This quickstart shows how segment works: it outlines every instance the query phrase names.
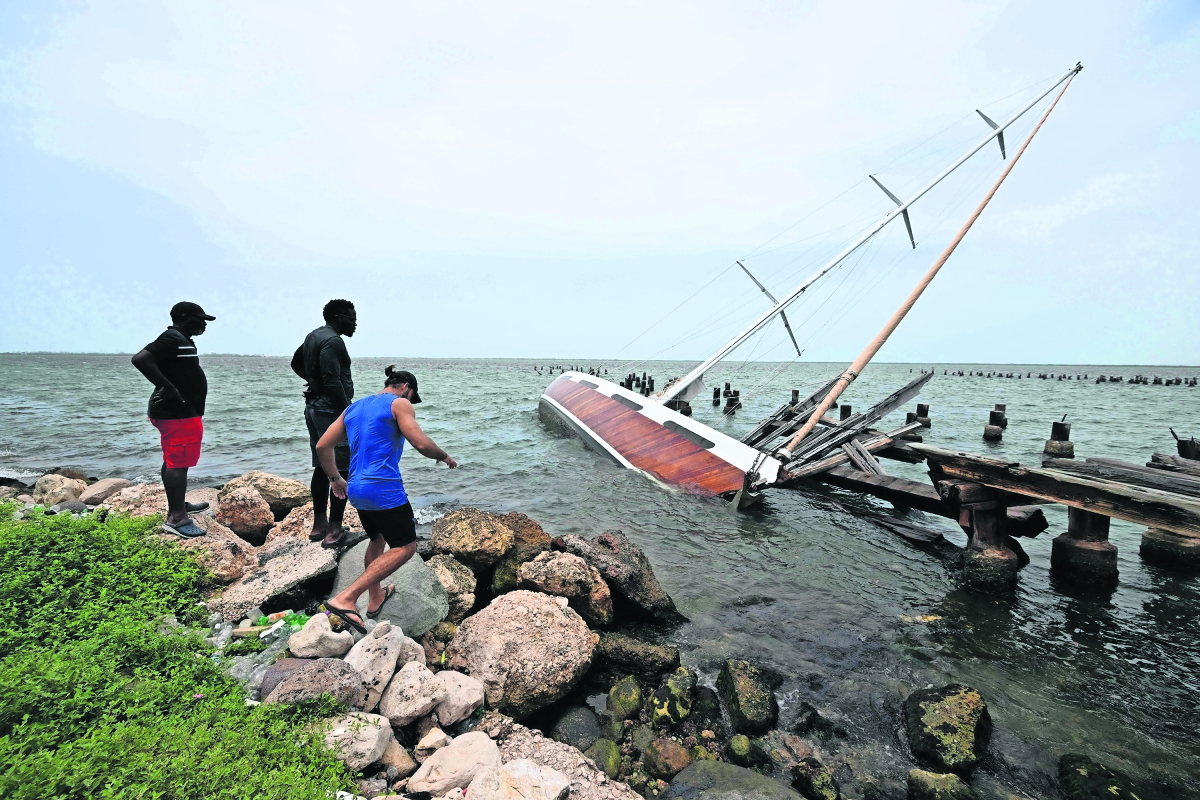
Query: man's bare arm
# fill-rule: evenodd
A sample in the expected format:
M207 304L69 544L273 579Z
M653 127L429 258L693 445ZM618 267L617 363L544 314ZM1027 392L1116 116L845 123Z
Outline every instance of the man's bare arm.
M154 360L153 355L144 348L132 357L131 362L146 378L162 391L164 398L172 400L183 400L178 390L165 376L161 371Z
M457 467L457 462L431 439L420 427L415 418L415 411L410 401L398 397L392 404L392 412L402 434L422 455L436 461L445 463L452 469Z
M346 481L340 474L336 462L334 448L345 436L346 432L344 421L344 415L339 415L338 419L333 422L319 440L316 446L317 455L324 473L330 481L330 487L338 498L346 499Z

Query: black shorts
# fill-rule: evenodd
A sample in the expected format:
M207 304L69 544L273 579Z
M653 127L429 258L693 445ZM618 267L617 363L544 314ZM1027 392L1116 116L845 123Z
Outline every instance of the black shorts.
M364 528L372 541L381 536L389 546L395 548L403 547L416 541L416 524L413 510L409 502L401 506L380 511L362 510L357 511Z
M339 418L340 413L315 409L310 407L305 407L305 419L309 434L310 448L312 459L312 466L318 469L321 465L316 450L316 446L319 440L333 423ZM350 467L350 448L348 442L334 446L335 464L345 478Z

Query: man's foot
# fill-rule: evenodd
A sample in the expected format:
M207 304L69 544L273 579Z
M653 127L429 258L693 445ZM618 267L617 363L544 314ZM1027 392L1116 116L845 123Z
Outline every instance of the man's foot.
M320 609L327 612L330 616L335 618L345 625L358 631L364 634L368 632L359 613L355 607L341 608L330 600L320 605Z
M163 531L185 538L195 538L206 535L205 530L199 527L195 522L189 518L182 522L166 522L161 526Z
M323 526L317 526L311 531L308 536L309 541L315 542L324 539L326 535L326 532Z
M393 583L383 587L384 596L383 601L376 607L372 610L369 600L366 613L367 617L374 619L378 617L382 610L383 605L394 595L396 588Z
M190 514L204 511L210 509L210 504L207 502L194 503L189 502L185 503L185 511Z
M344 526L337 530L329 533L324 538L321 543L322 548L334 548L339 547L342 540L350 529Z

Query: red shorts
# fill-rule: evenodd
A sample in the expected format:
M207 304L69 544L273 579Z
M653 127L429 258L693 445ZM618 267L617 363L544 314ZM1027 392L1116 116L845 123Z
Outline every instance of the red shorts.
M187 468L196 466L200 456L203 428L201 416L183 419L161 420L150 419L151 423L160 431L164 463L169 468Z

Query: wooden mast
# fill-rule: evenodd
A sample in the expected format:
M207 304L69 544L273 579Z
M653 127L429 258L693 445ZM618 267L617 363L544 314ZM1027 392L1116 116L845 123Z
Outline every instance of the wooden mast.
M825 412L831 408L845 388L853 382L894 331L935 277L986 207L1063 95L1073 79L1072 75L1055 98L1014 157L1005 168L991 189L938 259L879 333L850 366L836 380L832 388L797 433L777 455L786 462L800 442L811 432Z

